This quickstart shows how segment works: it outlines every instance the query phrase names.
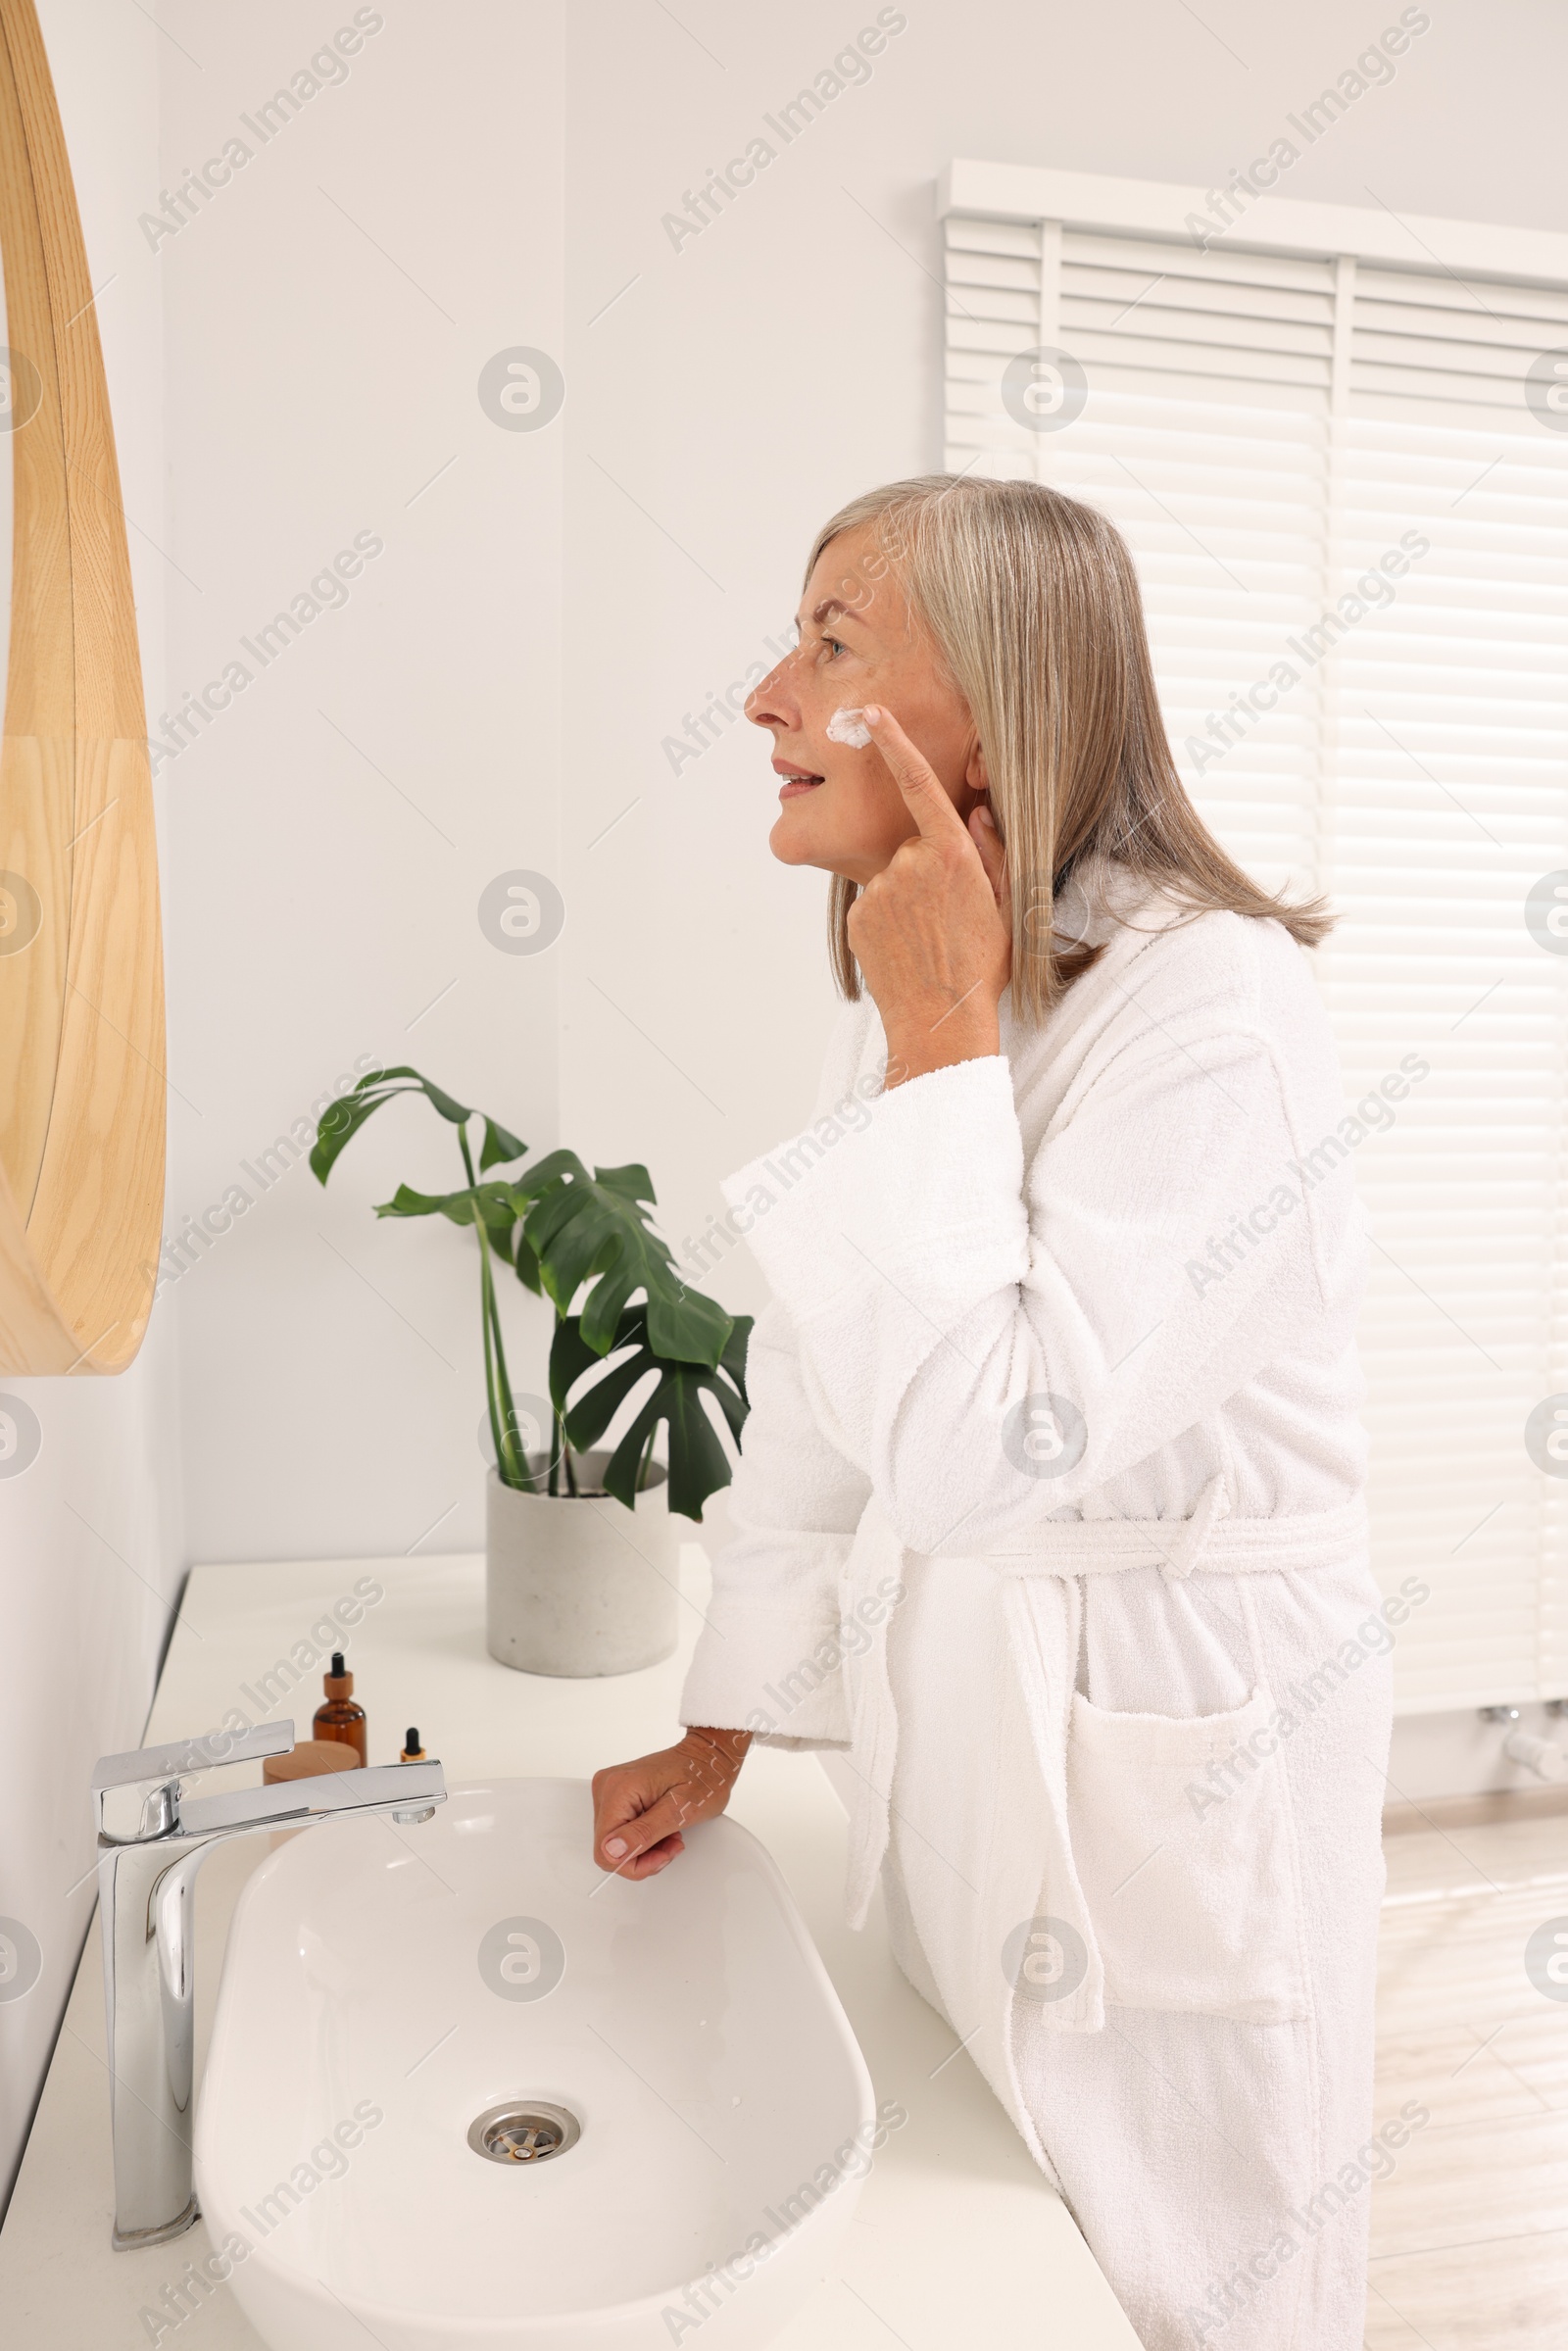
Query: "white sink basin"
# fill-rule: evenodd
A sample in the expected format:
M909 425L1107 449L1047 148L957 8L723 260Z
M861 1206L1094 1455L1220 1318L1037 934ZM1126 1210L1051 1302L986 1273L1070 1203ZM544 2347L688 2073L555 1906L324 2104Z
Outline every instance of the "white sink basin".
M773 1861L752 1835L726 1819L694 1829L677 1864L642 1886L604 1876L590 1860L591 1797L578 1781L505 1780L457 1790L426 1824L344 1820L298 1834L261 1865L241 1898L231 1930L194 2133L198 2197L216 2247L228 2243L232 2293L273 2351L430 2351L447 2344L534 2351L623 2351L701 2339L702 2351L767 2343L825 2272L850 2222L874 2131L873 2089L851 2029ZM581 2135L544 2159L491 2160L470 2145L470 2128L495 2108L563 2109ZM548 2114L531 2144L551 2143Z

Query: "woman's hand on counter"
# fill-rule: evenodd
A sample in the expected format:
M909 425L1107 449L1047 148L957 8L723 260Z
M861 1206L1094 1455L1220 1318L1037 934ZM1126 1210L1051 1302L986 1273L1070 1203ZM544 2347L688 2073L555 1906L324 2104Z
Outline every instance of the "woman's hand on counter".
M1011 937L1003 845L987 806L976 805L966 822L928 763L886 709L870 705L862 712L874 744L898 784L916 831L902 843L885 868L862 886L848 917L849 940L881 1015L888 1046L887 1085L1000 1051L998 1004L1010 972Z
M677 1745L595 1774L592 1785L595 1818L595 1858L605 1870L640 1880L659 1873L683 1849L682 1828L722 1813L751 1741L749 1732L693 1727Z

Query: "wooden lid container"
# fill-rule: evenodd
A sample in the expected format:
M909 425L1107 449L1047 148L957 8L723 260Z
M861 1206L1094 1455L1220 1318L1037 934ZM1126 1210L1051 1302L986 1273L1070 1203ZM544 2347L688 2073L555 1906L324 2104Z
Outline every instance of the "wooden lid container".
M269 1785L322 1775L330 1772L360 1768L362 1760L356 1748L344 1740L302 1740L289 1752L265 1758L263 1765L263 1783Z

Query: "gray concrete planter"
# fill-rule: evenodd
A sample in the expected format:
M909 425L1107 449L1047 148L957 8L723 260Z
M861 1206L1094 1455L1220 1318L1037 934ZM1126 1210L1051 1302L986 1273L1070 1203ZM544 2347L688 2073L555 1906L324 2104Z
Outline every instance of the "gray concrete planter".
M660 1662L673 1652L678 1633L678 1552L686 1523L667 1510L663 1470L655 1464L633 1514L601 1491L570 1499L505 1487L492 1467L487 1482L487 1646L490 1656L515 1670L560 1677L589 1677L632 1672ZM610 1456L595 1452L578 1462L579 1485L597 1486ZM530 1469L539 1472L543 1456L530 1456Z

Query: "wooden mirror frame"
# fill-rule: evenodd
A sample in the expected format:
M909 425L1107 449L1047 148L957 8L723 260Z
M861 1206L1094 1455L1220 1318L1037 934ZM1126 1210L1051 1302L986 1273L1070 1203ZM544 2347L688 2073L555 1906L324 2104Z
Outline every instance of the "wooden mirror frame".
M166 1123L165 1032L158 876L143 695L124 519L93 296L61 122L33 0L0 0L0 228L11 392L7 409L15 496L10 643L0 758L0 1374L119 1373L138 1351L152 1304L161 1241Z

